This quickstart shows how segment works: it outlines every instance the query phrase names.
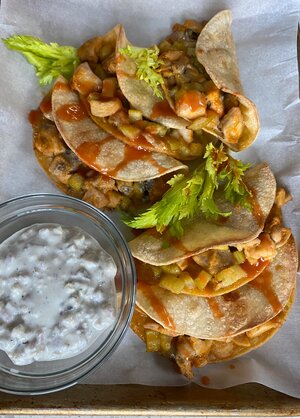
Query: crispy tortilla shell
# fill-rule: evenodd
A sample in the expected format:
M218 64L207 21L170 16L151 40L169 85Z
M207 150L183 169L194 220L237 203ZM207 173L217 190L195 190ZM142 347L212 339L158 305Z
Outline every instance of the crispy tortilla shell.
M172 158L166 155L147 151L131 147L103 131L91 120L77 93L71 89L66 79L60 76L54 84L52 96L52 110L55 123L61 135L66 143L73 151L85 164L94 169L115 179L126 181L141 181L156 178L168 173L187 168L183 164Z
M225 10L220 12L211 19L207 23L199 35L196 46L196 56L199 62L202 64L216 86L224 92L233 95L239 102L239 106L243 116L244 122L244 128L238 143L230 143L226 141L222 132L203 128L203 129L217 137L229 146L233 151L240 151L251 145L258 135L260 125L256 105L243 95L234 42L231 30L232 15L230 10Z
M286 305L295 285L297 269L297 254L295 242L292 235L289 240L283 247L279 248L277 255L269 267L264 270L262 274L249 283L234 291L225 295L212 298L205 298L181 294L177 295L156 286L151 286L142 282L138 282L136 303L138 307L149 315L152 319L160 324L165 328L177 333L203 339L222 339L235 336L260 325L270 320L280 312Z
M79 92L82 102L86 103L86 108L91 119L103 130L130 146L141 147L146 150L166 154L180 160L190 160L198 157L203 153L203 149L201 146L196 153L191 151L186 154L187 147L186 149L187 144L183 138L180 138L181 142L176 148L172 147L172 142L174 138L167 134L162 137L159 135L148 132L138 125L132 124L132 126L136 126L141 132L133 139L131 139L125 135L119 128L109 121L109 117L99 117L92 114L87 96L91 92L96 92L100 81L90 68L89 64L86 62L79 65L76 69L73 75L72 82L73 88Z
M144 80L140 80L136 75L136 66L133 59L119 52L120 49L125 48L131 45L126 36L124 28L121 28L119 34L116 53L117 61L116 72L120 88L124 95L133 107L141 111L143 115L151 120L158 122L169 128L180 129L184 128L190 123L176 115L176 114L170 106L169 103L165 97L161 98L155 95L152 89Z
M159 266L174 263L191 256L198 254L216 246L225 245L233 245L247 242L255 238L262 230L266 219L272 207L275 198L276 188L276 182L269 166L265 163L261 163L246 171L244 179L253 194L254 203L252 212L246 209L239 207L234 207L229 203L225 202L221 193L216 200L218 205L222 211L232 211L231 217L214 221L208 220L204 217L200 215L187 222L184 233L180 240L175 239L167 234L166 232L162 235L153 228L144 232L129 243L133 256L138 259L146 263Z

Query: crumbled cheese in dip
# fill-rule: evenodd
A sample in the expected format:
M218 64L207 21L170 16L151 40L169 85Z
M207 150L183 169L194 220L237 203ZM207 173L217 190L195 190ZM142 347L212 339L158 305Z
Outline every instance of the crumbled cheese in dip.
M57 224L35 224L14 234L0 244L0 350L5 351L15 365L25 365L37 361L46 361L67 358L78 354L84 350L106 329L114 322L116 315L116 296L114 280L117 270L114 260L103 249L95 239L79 228L62 226Z

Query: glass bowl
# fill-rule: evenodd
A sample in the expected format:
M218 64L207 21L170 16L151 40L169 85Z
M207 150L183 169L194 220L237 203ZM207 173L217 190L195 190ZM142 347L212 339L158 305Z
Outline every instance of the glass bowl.
M78 226L96 239L100 244L113 258L117 267L117 273L115 277L115 284L117 295L116 319L112 326L101 334L85 351L73 357L61 360L36 362L25 366L18 366L12 363L4 351L0 351L0 391L16 394L43 394L61 390L74 385L81 379L101 365L113 352L121 341L128 327L133 310L135 298L135 285L136 279L134 263L129 249L122 235L112 221L104 214L92 206L80 200L66 196L50 194L37 194L24 196L10 200L0 205L0 243L19 230L36 223L55 223L68 226Z

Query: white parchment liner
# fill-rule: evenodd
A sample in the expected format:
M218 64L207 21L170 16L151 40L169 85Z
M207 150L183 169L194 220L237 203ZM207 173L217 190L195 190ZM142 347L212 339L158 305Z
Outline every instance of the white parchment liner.
M43 40L78 46L88 38L105 32L117 23L122 23L125 27L129 38L134 44L149 46L168 33L172 24L185 18L208 19L223 8L230 8L233 12L233 30L236 43L242 81L246 95L257 104L261 121L261 131L258 139L250 149L240 154L240 158L253 162L268 160L276 176L279 184L285 187L293 194L294 199L284 210L286 224L291 227L299 245L300 237L300 108L298 96L298 76L296 52L296 39L300 5L297 0L278 1L224 0L207 1L195 0L153 0L149 2L137 0L2 0L0 12L0 37L6 37L14 33L40 36ZM42 94L32 68L20 55L7 50L1 42L0 47L1 73L0 78L0 201L27 193L42 192L57 192L35 160L31 143L32 131L27 119L28 112L38 104ZM224 364L207 366L196 373L195 381L200 384L201 376L206 375L210 378L210 388L223 388L247 382L258 382L293 396L300 397L300 328L300 291L287 322L275 337L263 347L239 359ZM130 330L121 345L109 361L87 379L85 383L101 384L132 383L151 385L186 385L188 381L177 373L171 362L157 355L145 352L145 346ZM229 364L235 364L235 369L229 368Z

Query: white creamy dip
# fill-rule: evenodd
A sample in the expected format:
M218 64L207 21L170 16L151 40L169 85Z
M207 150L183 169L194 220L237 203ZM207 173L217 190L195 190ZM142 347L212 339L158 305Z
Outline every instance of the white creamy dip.
M116 296L114 280L117 270L114 260L104 250L94 238L79 228L62 226L57 224L35 224L17 232L0 244L0 350L5 351L15 365L25 365L37 361L46 361L67 358L78 354L84 350L106 329L114 322L116 315Z

